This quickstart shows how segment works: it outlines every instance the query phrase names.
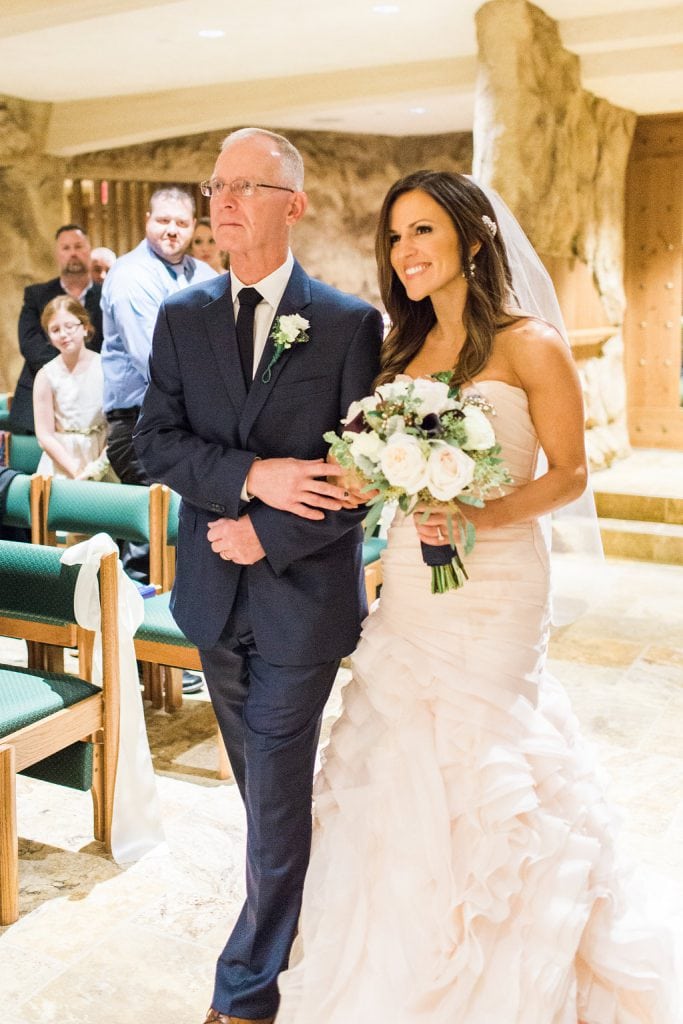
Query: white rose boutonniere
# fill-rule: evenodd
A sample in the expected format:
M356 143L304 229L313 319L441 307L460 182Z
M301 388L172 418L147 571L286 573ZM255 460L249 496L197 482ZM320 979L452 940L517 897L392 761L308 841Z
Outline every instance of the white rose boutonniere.
M283 353L294 345L308 342L309 338L306 332L310 325L309 321L298 314L291 314L278 317L273 325L270 336L274 343L274 353L267 367L262 376L263 383L269 383L272 375L272 369Z

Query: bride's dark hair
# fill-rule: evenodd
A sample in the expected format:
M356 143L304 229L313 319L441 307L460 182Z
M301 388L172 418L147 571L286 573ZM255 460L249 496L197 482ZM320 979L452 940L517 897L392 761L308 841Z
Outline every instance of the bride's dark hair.
M409 299L391 264L390 215L397 197L418 189L433 198L451 218L458 238L462 265L468 284L463 320L466 331L466 339L453 371L452 383L456 384L472 380L488 362L497 330L517 319L506 310L512 289L510 269L493 208L487 197L473 181L456 173L421 170L400 179L389 189L380 212L376 238L376 255L381 296L391 322L391 327L382 347L380 371L375 384L381 384L402 373L417 354L436 319L430 297L416 301ZM474 258L475 270L471 275L469 254L475 242L481 242L481 247Z

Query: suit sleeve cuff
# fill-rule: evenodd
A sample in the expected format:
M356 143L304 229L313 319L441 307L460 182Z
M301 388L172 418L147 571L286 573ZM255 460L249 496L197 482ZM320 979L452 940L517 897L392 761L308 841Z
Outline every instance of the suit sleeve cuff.
M248 491L247 487L247 483L248 471L241 489L240 497L241 501L248 503L252 500L253 496ZM260 461L260 457L257 456L253 461ZM252 469L250 465L249 470Z

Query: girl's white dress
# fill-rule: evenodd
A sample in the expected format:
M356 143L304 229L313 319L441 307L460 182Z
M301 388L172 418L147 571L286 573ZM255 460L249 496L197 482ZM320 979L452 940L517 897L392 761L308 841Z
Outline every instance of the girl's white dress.
M80 471L92 464L94 479L116 479L106 457L106 421L103 410L103 378L100 356L94 352L85 372L76 374L69 372L59 356L46 364L42 370L48 380L53 396L55 430L63 446L77 459ZM42 475L63 477L67 475L53 460L47 452L43 452L36 471Z
M316 784L313 852L305 887L299 932L288 971L280 976L282 1000L276 1024L578 1024L675 1024L673 971L668 940L634 920L622 898L614 857L609 811L564 689L544 670L549 629L549 556L539 524L520 524L481 534L466 564L470 579L461 590L433 596L413 522L396 518L383 559L384 584L378 609L367 619L353 665L353 679L343 691L343 713L335 725ZM499 381L476 384L497 411L493 426L517 486L533 478L539 448L524 391Z

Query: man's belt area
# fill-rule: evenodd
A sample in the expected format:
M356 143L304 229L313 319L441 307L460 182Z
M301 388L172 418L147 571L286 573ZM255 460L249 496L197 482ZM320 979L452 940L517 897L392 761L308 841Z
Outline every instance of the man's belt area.
M107 421L136 421L139 415L142 406L132 406L134 407L112 409L105 413Z

